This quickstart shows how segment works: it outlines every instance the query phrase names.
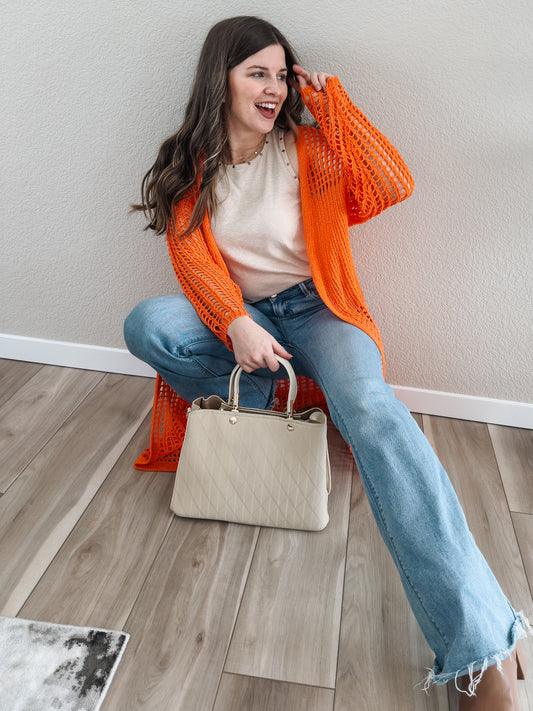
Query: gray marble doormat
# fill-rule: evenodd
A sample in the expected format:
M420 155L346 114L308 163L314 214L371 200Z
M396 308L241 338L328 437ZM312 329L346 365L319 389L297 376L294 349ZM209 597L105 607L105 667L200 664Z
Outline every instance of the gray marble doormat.
M97 711L101 706L130 636L122 632L54 624L0 616L0 710L17 711Z

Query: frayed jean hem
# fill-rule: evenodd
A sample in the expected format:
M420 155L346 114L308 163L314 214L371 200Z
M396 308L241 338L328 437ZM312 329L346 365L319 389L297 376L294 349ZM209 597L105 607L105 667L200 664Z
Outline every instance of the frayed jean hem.
M429 670L425 680L418 684L424 692L428 693L431 686L445 684L453 680L457 690L470 696L474 696L477 687L481 680L484 673L489 666L496 665L498 670L502 672L501 662L512 653L519 639L533 634L533 628L522 612L517 612L515 621L511 630L512 644L503 650L493 653L481 659L476 660L455 672L447 673L439 672L436 662L433 669ZM469 675L469 684L466 690L460 689L457 683L458 678Z

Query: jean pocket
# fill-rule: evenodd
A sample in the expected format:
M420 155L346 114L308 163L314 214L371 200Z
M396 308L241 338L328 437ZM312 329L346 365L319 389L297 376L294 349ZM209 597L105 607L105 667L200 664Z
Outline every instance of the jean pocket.
M199 341L178 347L175 351L175 357L185 366L189 377L212 377L229 376L235 364L232 354L229 352L222 342L217 339L216 341L206 340Z
M296 297L289 302L286 307L286 313L290 316L295 316L319 310L326 307L313 283L309 285L306 285L306 292Z

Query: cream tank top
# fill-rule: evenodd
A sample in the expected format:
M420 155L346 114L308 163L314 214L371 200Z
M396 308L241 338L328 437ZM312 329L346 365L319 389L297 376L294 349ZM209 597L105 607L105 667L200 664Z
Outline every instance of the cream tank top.
M263 151L249 163L221 166L216 189L218 206L215 214L209 218L215 240L232 278L240 287L245 301L251 303L275 294L311 277L311 272L306 250L302 219L299 181L289 161L285 146L284 135L281 131L275 130L267 135Z

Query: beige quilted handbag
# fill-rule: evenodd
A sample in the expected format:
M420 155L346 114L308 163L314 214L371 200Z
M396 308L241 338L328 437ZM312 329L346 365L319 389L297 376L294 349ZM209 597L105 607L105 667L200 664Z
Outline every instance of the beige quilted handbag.
M205 519L212 519L256 525L308 530L322 530L329 521L327 505L330 488L330 470L327 443L327 417L321 409L314 408L301 412L293 412L293 405L297 392L297 381L289 361L277 357L289 374L290 386L286 412L277 412L239 407L239 381L242 370L238 365L231 374L228 402L217 396L196 399L189 410L183 447L180 456L170 508L180 516Z

